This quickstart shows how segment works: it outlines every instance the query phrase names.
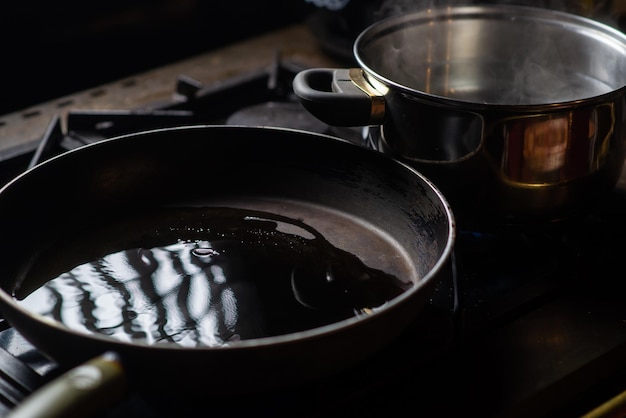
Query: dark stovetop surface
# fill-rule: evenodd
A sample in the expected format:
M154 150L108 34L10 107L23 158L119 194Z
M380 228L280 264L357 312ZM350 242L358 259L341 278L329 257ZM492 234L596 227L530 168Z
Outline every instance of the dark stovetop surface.
M111 411L102 412L105 417L194 416L238 412L261 416L292 415L316 417L330 415L392 416L410 409L431 415L540 416L550 412L552 416L580 415L626 388L626 382L621 379L626 366L626 305L621 301L626 285L619 273L626 248L626 175L622 178L614 193L593 212L561 224L486 233L459 231L454 267L444 275L428 307L395 343L358 366L326 379L272 393L242 397L233 389L232 399L213 399L209 394L201 403L187 399L147 399L135 393ZM140 115L142 127L152 127L155 120L177 123L199 122L196 106L212 102L202 97L233 99L233 91L248 95L254 89L272 87L262 100L284 103L292 99L281 77L293 75L300 67L293 59L317 66L321 63L286 41L284 53L289 59L283 65L264 55L262 69L238 75L235 81L208 82L219 76L191 62L176 66L173 74L186 76L173 81L170 70L153 72L152 79L168 85L167 93L155 93L149 104L118 106L128 90L104 89L105 102L116 111L103 113L108 131L90 132L94 126L102 126L102 105L96 106L96 94L88 95L87 106L81 106L83 96L70 98L71 108L57 106L65 100L42 106L34 118L46 120L44 140L26 141L0 154L0 173L4 182L26 167L39 152L50 155L124 130L137 128L127 117ZM0 335L0 417L59 370L5 323ZM241 55L246 49L237 46L203 58L204 64L231 57L221 75L250 66L250 55ZM306 44L312 40L298 27L253 42L256 56L264 54L259 45L274 46L279 38ZM8 115L0 130L8 138L22 129L13 122L23 115ZM135 94L148 84L143 77L124 80ZM331 132L357 142L362 138L359 131L345 130ZM221 110L242 104L236 100L219 100ZM200 120L223 123L229 117L225 116Z
M385 416L403 412L408 407L431 414L453 415L470 413L485 416L541 416L549 412L554 416L579 415L625 389L626 383L621 377L626 366L626 307L622 299L626 285L619 274L626 233L626 192L619 184L614 194L594 212L568 223L530 230L483 234L461 231L455 253L455 268L444 275L430 303L406 332L395 342L360 365L329 378L275 392L246 396L243 403L235 388L232 399L206 397L201 403L188 399L149 399L136 394L104 415L108 417L156 417L173 415L191 417L206 413L228 413L234 411L259 415L295 414L312 417L339 414ZM0 361L0 401L8 409L59 371L53 363L44 358L11 327L0 333ZM441 402L442 395L455 402Z
M626 286L618 274L621 255L626 248L620 242L626 231L626 224L619 215L626 209L626 193L620 189L597 211L577 221L575 225L519 235L481 237L462 232L456 252L457 270L443 277L429 305L404 334L395 342L360 365L329 378L275 392L247 395L244 403L234 387L232 399L206 397L201 403L188 399L151 399L135 394L104 415L108 417L198 416L205 413L247 413L263 416L288 414L313 417L339 414L369 416L389 416L402 413L408 407L424 413L451 416L470 413L486 416L569 416L581 414L625 389L626 382L622 380L626 356L626 307L621 299ZM10 327L0 334L0 344L7 352L0 350L4 365L0 393L17 401L45 381L39 374L53 376L56 372L52 363L43 358ZM441 402L442 396L455 401Z

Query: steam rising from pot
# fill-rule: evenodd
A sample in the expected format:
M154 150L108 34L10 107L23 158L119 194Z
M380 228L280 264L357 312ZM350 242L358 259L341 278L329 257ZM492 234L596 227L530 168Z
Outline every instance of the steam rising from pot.
M507 14L505 6L502 12L485 17L471 12L458 14L452 7L472 4L467 2L427 0L419 2L403 0L388 0L381 5L379 18L398 16L393 22L403 21L397 28L386 28L372 34L367 32L356 42L356 54L361 64L389 82L428 94L466 102L489 104L526 105L561 103L598 96L622 87L625 83L622 77L614 75L625 73L622 46L606 44L598 48L600 34L595 34L593 28L584 34L569 30L563 23L520 13ZM562 8L552 2L525 2L524 4L581 15L582 3L560 2ZM410 11L421 11L419 19L409 21ZM498 2L510 5L515 2Z
M619 0L496 0L476 1L468 0L375 0L377 7L373 19L377 20L410 12L432 8L485 4L517 5L539 7L587 16L611 25L617 25L616 4ZM340 10L347 6L350 0L305 0L315 4L319 7L325 7L332 10ZM354 4L356 0L351 0Z

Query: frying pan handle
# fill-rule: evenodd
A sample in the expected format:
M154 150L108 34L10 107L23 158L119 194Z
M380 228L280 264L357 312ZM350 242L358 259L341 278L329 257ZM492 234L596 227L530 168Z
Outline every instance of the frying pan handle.
M316 68L300 71L293 80L293 90L302 106L314 116L326 123L333 126L360 126L377 125L383 123L385 110L384 94L372 86L365 78L362 70L358 68L348 69Z
M117 355L109 352L80 365L48 383L28 397L9 414L6 418L36 418L91 417L122 399L126 393L127 387L126 374Z

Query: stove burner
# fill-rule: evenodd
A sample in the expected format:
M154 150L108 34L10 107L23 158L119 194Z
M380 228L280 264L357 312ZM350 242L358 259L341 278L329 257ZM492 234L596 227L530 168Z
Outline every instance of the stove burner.
M466 310L466 326L473 329L479 328L495 319L499 321L528 310L532 310L536 304L540 304L553 297L555 292L574 264L575 252L561 242L558 234L552 234L547 231L518 231L514 230L491 233L461 231L458 240L458 246L462 254L462 268L465 276L462 292L463 305Z
M325 133L329 130L329 126L314 117L297 103L271 101L256 105L250 106L233 113L225 122L230 125L269 126L304 130L317 133Z

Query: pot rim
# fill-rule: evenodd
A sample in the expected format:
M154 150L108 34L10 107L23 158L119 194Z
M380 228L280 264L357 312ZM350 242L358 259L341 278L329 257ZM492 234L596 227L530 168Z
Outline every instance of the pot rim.
M407 27L430 23L444 19L449 20L457 16L479 16L491 18L513 15L517 18L537 18L542 21L579 31L593 31L600 35L617 44L623 49L626 61L626 34L604 23L582 16L561 11L531 6L509 5L481 5L479 6L459 6L435 8L386 18L370 25L358 35L353 45L353 54L357 63L367 78L374 81L374 85L381 84L386 88L410 95L414 99L467 110L490 109L520 113L535 113L539 111L543 113L555 112L587 106L591 106L611 100L615 96L623 95L626 90L626 82L608 92L578 99L564 101L514 104L471 101L444 96L409 87L377 72L366 63L360 51L370 42L376 39L378 35L395 32Z

